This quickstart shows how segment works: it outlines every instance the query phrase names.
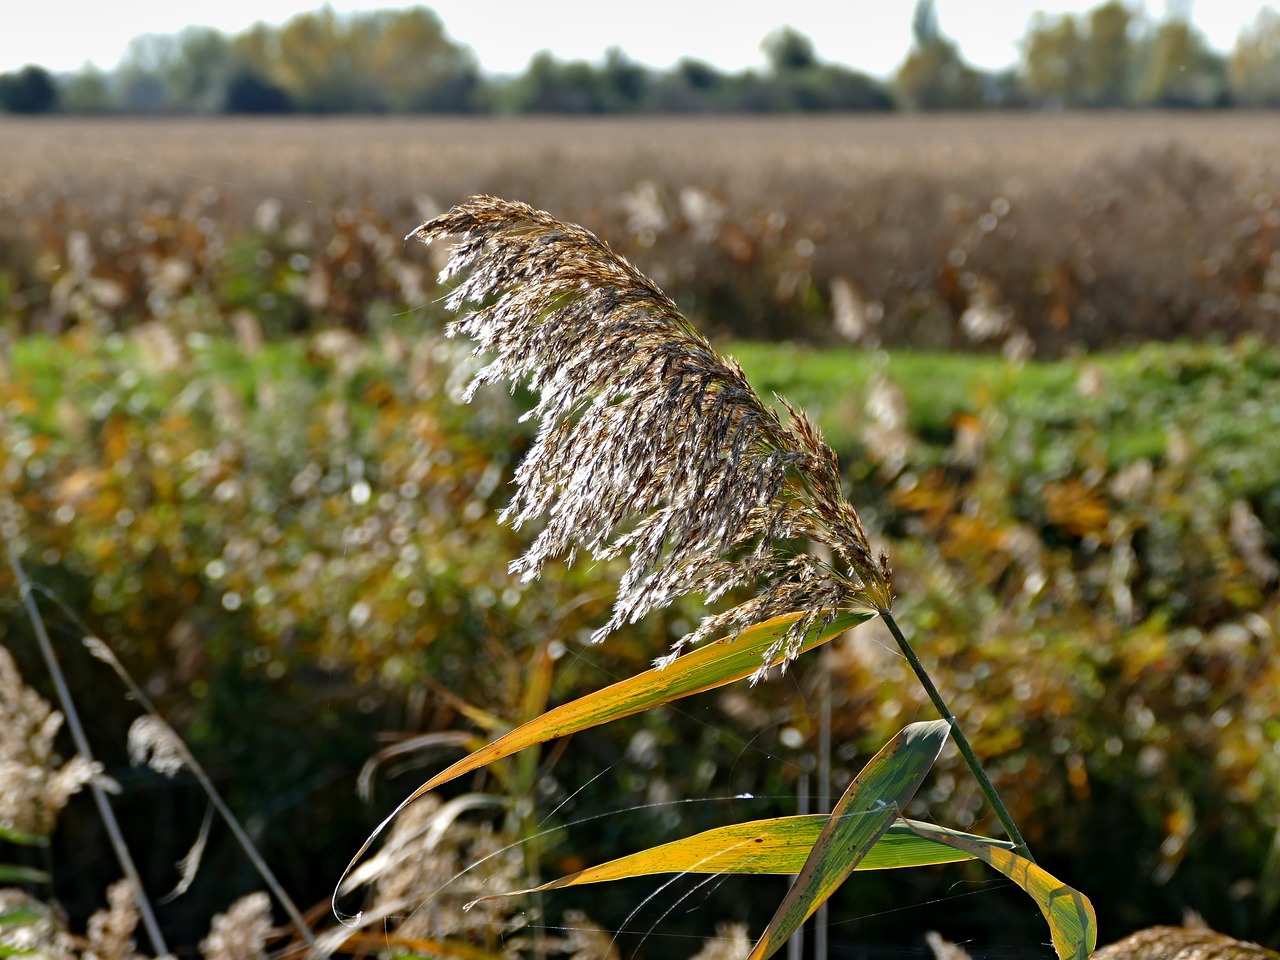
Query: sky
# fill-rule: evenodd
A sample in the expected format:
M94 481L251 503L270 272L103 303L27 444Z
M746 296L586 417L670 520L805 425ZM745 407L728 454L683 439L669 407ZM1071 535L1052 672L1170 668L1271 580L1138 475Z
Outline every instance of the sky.
M668 67L685 55L734 71L764 64L759 42L769 31L786 24L812 37L821 59L846 64L880 76L889 76L905 56L910 40L912 0L680 0L644 0L630 3L605 0L438 0L426 3L440 15L450 36L474 50L485 72L520 73L534 54L546 48L562 59L600 59L608 47L617 45L632 58L655 67ZM91 61L102 69L114 68L130 39L145 32L173 33L192 25L211 26L228 33L239 32L259 20L280 24L296 13L320 7L320 0L129 0L123 4L95 0L2 0L4 29L0 31L0 72L36 63L56 72L74 70ZM980 69L1000 69L1018 61L1017 43L1035 10L1084 12L1101 0L936 0L942 31L957 41L964 56ZM1217 50L1230 50L1242 28L1253 21L1265 0L1146 0L1146 10L1153 18L1165 15L1167 2L1191 8L1193 21ZM331 0L335 11L344 12L400 6L393 0Z

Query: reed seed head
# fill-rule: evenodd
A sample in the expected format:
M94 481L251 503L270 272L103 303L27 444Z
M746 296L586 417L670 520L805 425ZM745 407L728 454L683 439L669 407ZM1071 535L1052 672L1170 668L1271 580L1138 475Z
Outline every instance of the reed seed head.
M274 933L270 901L266 893L260 891L246 895L235 901L225 913L216 915L211 924L210 932L200 944L201 955L206 960L267 960L268 954L265 945Z
M101 766L76 756L59 765L55 741L64 719L38 694L25 684L9 651L0 645L0 826L26 834L46 836L52 833L57 816L72 796L102 772Z
M525 581L537 577L546 561L586 551L599 559L628 559L610 619L592 635L595 641L690 592L713 602L741 587L755 587L755 596L713 617L676 643L672 657L688 642L737 631L776 615L798 611L804 614L779 646L791 655L807 631L850 605L887 609L891 598L887 558L874 555L856 511L842 496L837 458L805 415L784 402L785 418L760 399L735 361L719 356L656 284L590 232L521 203L480 196L422 225L410 235L426 242L458 237L440 279L459 281L446 303L455 312L470 302L478 308L448 325L449 336L469 336L489 362L473 378L465 396L497 380L527 385L538 397L530 416L539 422L536 440L515 473L516 492L501 518L517 527L536 519L543 525L526 553L510 565Z
M143 960L142 955L137 952L134 934L140 918L134 884L129 880L123 878L114 882L107 890L107 907L94 912L89 919L87 926L87 938L90 946L85 955L102 960Z

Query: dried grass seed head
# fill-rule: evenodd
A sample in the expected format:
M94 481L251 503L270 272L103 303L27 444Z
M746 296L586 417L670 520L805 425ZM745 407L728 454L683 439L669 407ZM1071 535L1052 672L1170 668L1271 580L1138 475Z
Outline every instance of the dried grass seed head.
M159 716L144 714L133 721L128 732L127 745L130 761L134 766L145 765L171 779L185 766L176 734Z
M85 952L86 957L92 957L96 960L142 960L142 955L137 952L134 936L140 917L137 905L136 891L133 882L124 877L109 886L107 892L107 907L92 914L87 925L88 948Z
M446 303L454 312L471 302L478 309L449 325L449 336L466 335L490 361L473 378L465 396L497 380L526 385L538 398L529 415L540 422L535 441L515 473L516 492L501 518L517 527L537 519L544 524L526 553L510 566L526 580L536 577L548 560L587 551L599 559L628 558L610 620L592 636L595 641L688 593L703 593L711 603L738 587L755 586L757 596L705 622L675 645L734 631L781 613L804 613L784 642L792 651L808 629L844 606L864 605L887 610L890 596L888 561L873 554L855 509L842 496L837 458L808 419L785 402L786 420L759 399L736 362L720 357L656 285L589 231L522 203L478 196L421 226L411 235L425 241L457 237L441 280L461 279ZM834 560L796 549L805 540L826 546Z
M210 932L200 943L200 951L204 960L267 960L266 944L274 934L270 900L266 893L259 891L238 898L225 913L216 915L212 920Z
M56 736L63 722L62 714L53 710L41 696L25 684L9 651L0 645L0 825L27 834L46 836L52 832L57 817L71 796L102 772L101 766L76 756L59 766L55 746Z

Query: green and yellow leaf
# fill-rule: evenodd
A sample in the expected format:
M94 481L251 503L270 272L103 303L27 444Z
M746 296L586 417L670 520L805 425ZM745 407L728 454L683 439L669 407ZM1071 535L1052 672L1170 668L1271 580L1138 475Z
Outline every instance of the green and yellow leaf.
M797 878L747 959L762 960L773 955L835 889L844 881L894 823L900 810L910 801L947 740L951 726L945 720L912 724L902 730L866 765L841 798L819 834Z
M650 875L670 873L736 874L750 875L799 873L828 818L824 813L752 821L715 828L579 871L530 889L505 892L480 898L479 902L511 896ZM860 871L907 868L971 860L976 855L923 835L911 828L913 821L899 820L894 822L854 869ZM989 841L1011 847L1007 841ZM973 835L973 841L987 840Z
M465 774L534 745L619 719L748 677L765 665L764 657L774 643L784 635L802 614L796 613L773 618L735 635L704 645L680 657L662 669L652 669L555 708L526 723L458 761L417 788L374 831L351 860L344 877L382 831L411 801ZM810 631L793 655L797 656L876 616L871 611L843 610L823 629ZM785 655L780 651L768 665L779 664Z
M433 790L457 777L531 746L631 715L750 676L762 667L764 652L790 628L800 614L790 614L768 620L737 635L708 644L682 656L663 669L651 669L542 714L442 771L415 791L414 797ZM843 611L824 629L807 636L799 652L804 652L875 616L865 611Z
M1054 945L1060 960L1087 960L1095 948L1097 936L1096 918L1092 905L1085 895L1058 880L1031 861L1011 851L1005 843L942 830L930 824L912 822L911 827L922 836L952 845L981 859L1013 881L1035 900L1049 924Z

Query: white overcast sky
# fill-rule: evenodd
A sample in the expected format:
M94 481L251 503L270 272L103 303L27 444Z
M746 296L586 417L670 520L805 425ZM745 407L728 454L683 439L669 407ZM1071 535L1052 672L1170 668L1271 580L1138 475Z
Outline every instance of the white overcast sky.
M635 59L661 68L685 56L694 56L731 71L762 64L759 42L770 30L787 23L812 37L822 59L846 63L878 75L889 75L905 55L910 39L911 0L729 0L643 0L629 3L606 0L437 0L431 3L453 38L473 48L486 72L519 73L537 51L547 48L561 58L599 59L614 44ZM296 13L320 6L318 0L123 0L0 0L0 72L34 62L56 71L73 70L90 61L103 68L113 68L131 38L146 32L171 33L190 25L205 25L235 33L260 20L278 24ZM1019 56L1016 45L1034 11L1086 11L1100 0L936 0L943 32L954 38L969 61L984 69L1011 66ZM1229 51L1242 27L1253 21L1265 0L1200 0L1192 5L1192 18L1215 48ZM400 6L392 0L332 0L338 12ZM1145 0L1148 16L1163 16L1168 0Z

